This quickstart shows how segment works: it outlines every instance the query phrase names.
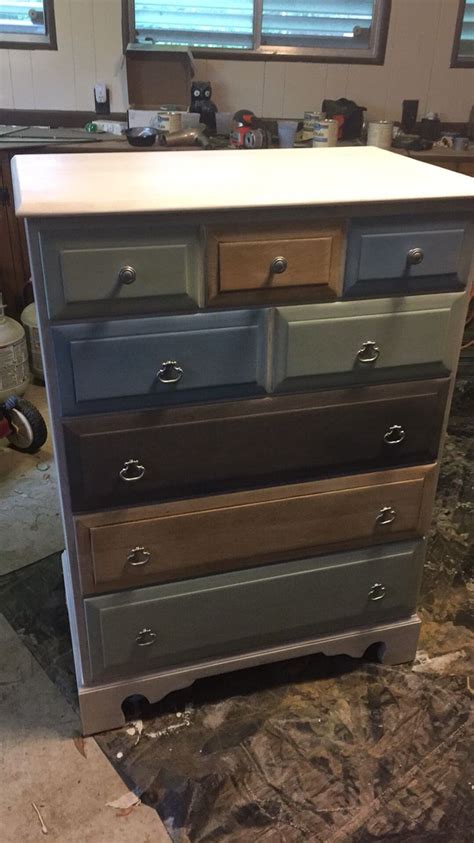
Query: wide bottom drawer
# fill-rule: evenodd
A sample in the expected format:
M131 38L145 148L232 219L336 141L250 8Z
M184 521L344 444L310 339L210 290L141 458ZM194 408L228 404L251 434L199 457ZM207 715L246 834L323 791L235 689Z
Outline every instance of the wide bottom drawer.
M312 553L350 546L373 544L422 536L428 527L435 472L431 465L314 482L182 501L127 510L118 510L76 517L76 525L83 592L89 593L173 580L248 567L252 565L305 557Z
M317 635L407 617L414 611L422 569L424 543L419 541L393 544L258 568L87 599L85 603L92 674L93 680L184 664L311 637Z

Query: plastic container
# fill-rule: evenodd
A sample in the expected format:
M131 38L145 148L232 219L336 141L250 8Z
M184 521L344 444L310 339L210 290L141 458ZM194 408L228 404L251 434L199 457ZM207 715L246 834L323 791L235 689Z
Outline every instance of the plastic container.
M278 120L278 128L279 146L282 148L292 148L294 145L298 123L297 121Z
M0 292L0 402L4 402L10 395L23 395L30 381L30 372L28 362L28 353L25 332L21 324L6 316L4 312L5 308Z
M32 302L22 311L20 319L25 331L29 357L29 363L31 372L35 377L41 379L44 383L44 373L41 350L37 316L36 305Z

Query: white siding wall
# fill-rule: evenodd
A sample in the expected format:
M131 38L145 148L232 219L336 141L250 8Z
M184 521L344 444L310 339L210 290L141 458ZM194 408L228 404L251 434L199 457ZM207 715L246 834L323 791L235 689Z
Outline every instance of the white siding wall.
M318 108L323 98L346 96L368 107L368 118L399 118L404 98L419 99L421 115L428 110L439 111L443 120L466 121L474 99L474 69L450 69L449 65L458 4L458 0L393 0L390 30L385 64L381 66L210 60L197 62L198 77L212 79L216 103L222 111L232 111L245 106L264 116L301 116L305 109ZM121 0L55 0L56 22L59 48L57 52L0 49L0 108L21 108L89 110L93 108L92 89L95 81L105 81L111 89L111 106L113 111L124 111L127 106L127 94L121 35Z

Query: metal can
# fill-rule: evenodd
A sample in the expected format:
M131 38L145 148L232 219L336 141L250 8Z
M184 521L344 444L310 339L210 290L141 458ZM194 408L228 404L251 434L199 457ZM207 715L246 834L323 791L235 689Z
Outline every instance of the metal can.
M303 132L303 140L309 140L313 138L314 131L314 127L315 123L319 121L324 120L326 115L322 112L312 111L304 111Z
M367 145L381 148L390 149L392 142L394 125L392 121L375 121L368 124Z
M313 148L324 148L336 146L338 138L339 124L336 120L319 120L314 123L313 138Z
M170 133L180 131L182 127L182 116L180 112L175 111L159 110L154 121L154 127L161 132Z

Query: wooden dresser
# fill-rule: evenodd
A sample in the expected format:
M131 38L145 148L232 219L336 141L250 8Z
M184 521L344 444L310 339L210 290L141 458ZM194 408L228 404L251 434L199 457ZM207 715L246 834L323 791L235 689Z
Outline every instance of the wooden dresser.
M38 307L60 481L66 545L64 572L85 734L121 725L123 700L139 695L152 702L204 676L315 652L362 656L369 647L388 663L408 661L415 656L419 627L416 605L444 435L468 301L474 213L474 183L470 178L377 149L352 149L109 155L24 155L13 160L16 210L25 218Z

